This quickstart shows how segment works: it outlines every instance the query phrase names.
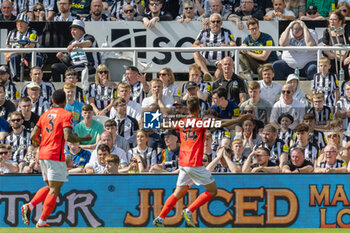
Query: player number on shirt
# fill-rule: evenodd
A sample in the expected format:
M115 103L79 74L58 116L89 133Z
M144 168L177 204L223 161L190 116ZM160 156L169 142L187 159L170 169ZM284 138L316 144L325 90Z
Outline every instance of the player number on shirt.
M57 114L50 114L48 115L49 121L49 126L45 128L48 133L51 133L54 127L54 122L52 121L56 118Z
M187 128L189 129L183 129L183 133L185 134L185 141L188 141L186 140L191 139L195 142L197 140L198 136L197 137L196 132L191 130L193 128L191 127Z

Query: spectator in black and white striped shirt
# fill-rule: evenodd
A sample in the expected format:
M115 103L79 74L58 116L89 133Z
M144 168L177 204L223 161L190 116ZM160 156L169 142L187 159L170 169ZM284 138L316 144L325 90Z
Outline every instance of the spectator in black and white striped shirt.
M25 156L32 145L32 143L30 138L30 134L31 132L24 128L23 123L23 117L21 113L17 111L10 113L9 120L12 130L12 132L7 135L4 140L5 143L11 145L12 147L12 154L11 159L19 164L19 163L23 162L24 156Z
M325 147L324 151L325 159L319 163L317 165L315 169L315 173L346 173L347 171L347 163L343 160L336 159L338 155L337 146L333 144L330 144Z
M40 89L41 89L40 96L42 97L51 104L53 92L55 91L55 89L54 85L50 82L48 82L42 81L43 77L43 72L40 67L36 66L32 68L31 69L29 75L31 79L32 82L34 82L39 85ZM21 93L21 97L28 96L27 90L30 83L27 83L23 88Z
M72 21L76 19L80 19L80 17L78 15L71 13L70 9L72 8L72 0L59 0L57 3L59 11L59 15L58 13L54 18L54 21L61 21L65 22L68 21Z
M222 28L222 19L219 13L213 13L209 19L209 29L201 31L192 46L193 47L219 47L236 46L233 35L229 29ZM230 52L218 51L206 51L204 52L194 52L193 56L194 56L195 63L199 65L204 73L204 81L211 81L212 77L208 69L207 65L216 66L217 61L221 60L225 57L230 55Z
M331 108L325 105L324 94L322 93L315 93L312 98L313 106L313 107L308 110L307 113L311 113L315 115L316 121L315 129L322 131L325 130L329 130L330 128L330 121L333 120L333 112Z
M336 103L336 113L335 113L337 118L341 118L343 121L344 130L347 131L349 127L350 121L350 81L347 81L344 86L345 86L345 92L344 90L345 95Z
M50 104L49 103L44 97L40 95L40 87L36 82L32 82L27 85L27 92L28 96L31 100L32 104L32 108L31 111L37 115L40 116L50 108Z
M130 100L134 101L141 105L143 100L147 95L150 89L149 86L146 81L146 74L141 74L136 66L128 66L125 71L125 77L126 81L130 86L131 87L131 91Z
M4 85L0 84L0 117L3 117L6 121L10 113L16 110L15 106L10 100L6 100L6 91Z

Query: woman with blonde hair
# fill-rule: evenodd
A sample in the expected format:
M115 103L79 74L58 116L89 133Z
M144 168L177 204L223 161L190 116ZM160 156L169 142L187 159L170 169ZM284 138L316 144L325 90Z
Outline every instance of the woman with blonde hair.
M149 144L149 135L145 130L141 129L136 132L136 134L137 146L129 150L128 154L128 158L132 158L130 160L130 164L128 168L128 172L132 171L137 172L149 172L149 170L151 166L156 164L157 158L156 150L150 147ZM135 167L139 168L138 169L137 171L133 171ZM134 164L137 163L137 166Z
M94 114L101 116L109 116L109 113L113 105L113 100L117 97L117 92L115 84L111 83L110 78L110 72L107 66L101 63L96 70L95 79L95 83L90 84L89 89L89 103L93 108Z
M159 73L158 74L159 78L162 80L163 84L163 95L165 96L172 97L174 100L174 102L178 102L180 100L181 96L181 90L177 84L175 84L175 77L173 72L170 68L166 67L166 68L161 69Z
M350 6L348 2L342 1L337 4L337 8L335 9L340 10L341 14L345 17L346 20L349 20L350 18Z

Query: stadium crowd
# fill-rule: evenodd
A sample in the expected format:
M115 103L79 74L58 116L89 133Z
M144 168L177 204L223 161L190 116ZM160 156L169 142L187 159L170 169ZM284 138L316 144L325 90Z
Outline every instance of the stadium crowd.
M243 0L239 1L225 0L117 0L113 1L91 0L52 0L48 1L16 0L12 2L6 0L1 2L0 21L16 21L16 28L9 32L6 44L8 48L26 47L31 48L39 46L36 31L29 26L31 21L72 21L70 29L73 39L67 46L67 53L57 53L58 63L46 64L42 54L37 54L37 66L31 67L29 75L31 80L20 91L16 83L19 79L21 62L30 61L30 56L12 52L4 54L7 65L0 66L0 160L0 174L13 173L40 173L37 148L33 147L30 135L40 116L50 108L52 95L55 90L54 82L59 82L64 76L64 89L67 101L65 109L73 113L74 132L79 136L92 135L91 141L76 143L67 143L65 157L69 173L105 174L163 172L178 173L178 160L180 147L178 133L171 129L145 129L143 123L143 111L160 112L165 119L188 114L185 101L192 96L199 98L201 115L204 119L231 119L243 114L251 114L250 118L237 125L227 128L217 128L206 132L203 163L209 171L223 173L253 173L257 172L284 173L350 173L350 121L350 57L346 50L325 51L318 62L315 51L284 51L280 57L275 51L240 51L239 60L242 73L235 74L231 52L195 52L193 56L195 63L189 67L187 82L179 86L171 68L165 67L158 72L157 77L149 81L134 65L125 69L122 82L112 82L110 69L102 63L98 53L81 53L75 48L98 47L95 37L86 33L84 21L104 21L123 20L142 21L146 29L155 27L157 22L173 20L183 24L198 19L203 26L192 47L205 47L238 46L230 30L222 27L223 20L235 22L238 29L247 28L249 33L240 46L317 46L320 40L325 47L337 44L350 45L350 29L344 21L350 16L350 7L348 1L278 0ZM260 31L259 24L260 20L291 20L277 42L268 34ZM321 36L307 27L303 20L327 20L329 25ZM89 74L95 74L95 80L86 91L80 87L81 73L87 67ZM306 77L311 83L311 95L306 94L300 89L300 77ZM51 81L43 81L43 65L49 65L52 73ZM285 81L282 85L273 79Z

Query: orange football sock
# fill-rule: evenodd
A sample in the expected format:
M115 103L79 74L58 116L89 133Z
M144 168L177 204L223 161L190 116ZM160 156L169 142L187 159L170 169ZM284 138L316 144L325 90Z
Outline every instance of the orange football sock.
M30 204L34 207L38 204L44 201L46 197L49 192L49 190L46 186L44 187L43 187L37 191L35 195L30 202Z
M172 194L166 201L162 209L160 214L159 215L160 217L165 218L175 205L176 204L178 200L175 195Z
M196 200L187 208L192 212L193 212L201 206L208 202L212 197L212 195L207 191L206 191L196 198Z
M47 219L54 209L56 205L56 203L57 197L51 194L48 194L44 201L42 213L40 219L44 221L48 220Z

